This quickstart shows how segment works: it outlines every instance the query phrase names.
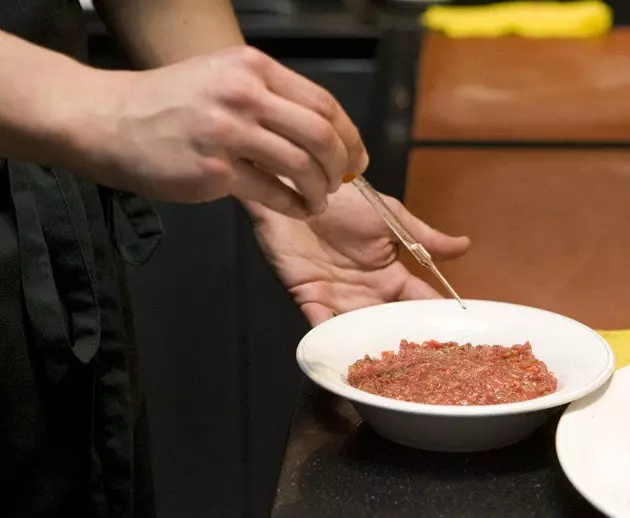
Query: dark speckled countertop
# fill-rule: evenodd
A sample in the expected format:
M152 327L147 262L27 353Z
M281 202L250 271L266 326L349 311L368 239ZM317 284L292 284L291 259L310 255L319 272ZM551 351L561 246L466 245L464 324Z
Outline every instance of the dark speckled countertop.
M497 451L471 454L451 454L424 452L400 446L383 439L362 422L349 403L305 381L297 407L289 439L271 518L438 518L537 517L599 518L603 516L592 508L573 488L564 475L558 463L554 446L554 436L557 417L524 442Z

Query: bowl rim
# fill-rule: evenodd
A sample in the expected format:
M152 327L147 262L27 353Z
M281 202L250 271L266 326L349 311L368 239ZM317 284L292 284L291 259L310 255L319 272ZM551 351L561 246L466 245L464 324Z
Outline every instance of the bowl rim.
M305 348L310 336L323 326L358 313L373 311L379 307L390 307L407 305L453 303L451 299L424 299L422 300L400 301L381 304L347 312L337 316L311 329L301 340L296 351L297 363L305 375L316 384L337 395L359 404L403 413L449 417L475 417L524 414L558 407L582 398L601 387L613 375L615 363L614 354L608 342L598 333L581 322L558 313L531 306L506 302L477 299L463 299L467 305L480 303L492 305L518 307L551 315L581 327L592 335L602 347L602 353L606 355L606 365L590 382L571 390L562 389L554 393L534 399L520 402L492 405L475 405L465 406L424 404L397 400L375 395L355 388L347 384L331 381L317 374L311 367L305 353Z

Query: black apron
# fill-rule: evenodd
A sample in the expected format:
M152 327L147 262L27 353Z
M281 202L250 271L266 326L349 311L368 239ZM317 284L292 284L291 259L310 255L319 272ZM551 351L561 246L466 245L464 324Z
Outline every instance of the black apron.
M137 410L131 403L129 367L131 350L125 330L125 315L121 301L121 258L133 264L142 264L153 254L163 234L159 220L150 202L133 195L101 188L86 180L46 166L18 162L10 158L0 159L0 517L5 518L122 518L151 516L150 504L144 509L134 508L134 439ZM34 42L82 59L85 55L85 40L80 5L75 0L0 0L0 28Z

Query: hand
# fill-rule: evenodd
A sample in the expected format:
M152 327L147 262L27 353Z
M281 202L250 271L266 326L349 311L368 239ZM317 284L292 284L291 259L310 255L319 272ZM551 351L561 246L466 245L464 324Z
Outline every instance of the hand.
M436 291L408 271L397 258L397 252L391 232L352 185L344 185L338 192L330 197L328 209L321 215L298 221L272 213L256 204L247 204L254 221L256 235L264 252L277 271L279 276L312 325L316 325L334 315L363 307L391 301L441 297ZM467 237L449 237L433 229L412 215L395 199L386 197L388 204L436 260L454 258L464 254L471 243Z
M343 174L349 170L361 175L367 166L368 158L358 131L340 106L328 92L254 49L241 46L151 71L116 74L116 86L111 90L119 92L110 110L100 109L109 119L110 134L100 135L99 142L106 142L106 163L115 175L107 183L156 198L169 201L196 202L232 195L240 199L260 202L275 211L298 218L322 212L326 205L326 196L339 188Z

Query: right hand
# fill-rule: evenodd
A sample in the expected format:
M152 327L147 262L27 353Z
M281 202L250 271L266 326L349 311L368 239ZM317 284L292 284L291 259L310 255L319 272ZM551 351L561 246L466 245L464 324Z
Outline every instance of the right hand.
M321 213L326 207L326 196L341 187L343 173L363 174L369 159L357 129L337 102L327 91L256 50L242 46L150 71L113 74L115 84L109 97L113 102L99 108L108 129L97 138L99 150L105 152L99 169L106 165L108 178L97 178L104 183L161 200L193 203L211 200L230 195L243 200L260 202L275 211L298 218Z

